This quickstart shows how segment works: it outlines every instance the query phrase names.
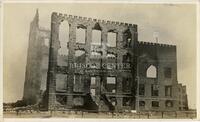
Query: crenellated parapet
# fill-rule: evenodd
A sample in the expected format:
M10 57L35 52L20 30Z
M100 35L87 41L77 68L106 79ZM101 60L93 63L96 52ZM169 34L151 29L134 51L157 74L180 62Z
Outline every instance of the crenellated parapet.
M139 41L138 44L139 42L139 46L155 46L163 48L168 47L176 47L176 45L172 45L166 44L157 43L147 42Z
M65 20L69 20L70 23L70 21L77 22L75 21L82 22L96 23L100 23L104 25L120 26L128 27L131 28L131 27L133 28L137 28L137 25L136 24L128 23L120 22L116 21L104 20L98 19L94 19L89 17L85 17L73 15L64 14L55 12L52 13L53 15L58 17L60 21L61 22Z

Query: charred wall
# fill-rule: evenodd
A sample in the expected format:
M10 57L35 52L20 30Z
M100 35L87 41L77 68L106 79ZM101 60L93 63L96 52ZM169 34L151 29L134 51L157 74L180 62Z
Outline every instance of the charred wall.
M114 111L135 110L140 111L147 110L159 111L168 110L172 111L177 110L182 110L187 108L187 95L182 86L177 82L177 69L176 46L163 44L143 42L138 41L137 25L118 22L108 21L55 13L52 13L51 22L51 31L39 27L39 16L37 12L36 15L30 26L29 42L26 71L23 99L27 101L31 104L38 103L42 100L45 106L48 110L67 109L90 109L98 111ZM68 33L63 35L70 38L66 39L61 38L61 24L67 21ZM85 38L77 38L77 32L80 28L84 33ZM115 44L111 46L109 38L110 33L115 35L114 40ZM69 51L66 54L60 54L61 49ZM99 32L99 37L93 34L94 29ZM95 38L100 38L98 43L94 42ZM65 25L63 29L67 28ZM65 43L61 42L63 39Z
M95 96L91 97L93 102L98 106L98 110L109 110L113 108L117 110L121 110L124 108L135 108L135 96L136 92L135 77L136 74L132 67L136 65L135 51L134 51L137 40L137 26L135 25L116 22L107 21L99 20L94 19L61 14L53 13L51 23L51 42L49 58L48 83L48 88L49 97L48 105L50 110L56 107L56 96L62 95L56 91L56 74L66 74L67 76L66 84L67 88L66 92L64 92L66 99L64 106L70 108L76 106L77 101L82 101L79 105L84 105L84 101L88 101L84 97L87 95L91 95L91 90L95 91ZM57 58L59 47L59 25L64 21L68 21L69 25L69 38L68 47L69 51L68 60L68 66L57 66ZM86 53L83 57L84 63L89 64L93 64L100 63L99 68L90 66L83 68L71 67L71 64L74 64L76 59L75 52L80 49ZM80 27L85 28L86 30L86 40L84 44L80 43L76 43L76 29ZM108 32L113 32L117 34L116 39L116 47L109 47L107 44L107 36ZM100 45L92 44L92 31L97 30L101 31L101 40ZM120 67L110 69L105 65L109 62L121 63L126 63L130 65L129 69L120 68ZM124 93L122 89L122 83L125 78L129 77L130 91L128 94ZM93 89L91 89L91 77L99 78L99 82L97 79L96 87ZM110 93L107 89L113 86L111 84L115 85L115 93ZM85 86L82 90L78 92L73 90L77 86ZM76 84L76 76L81 77L85 80L82 80ZM114 55L113 58L109 58L108 54ZM92 55L93 51L95 53L99 53L99 55ZM113 80L112 83L108 83L108 79ZM75 83L74 85L73 80Z

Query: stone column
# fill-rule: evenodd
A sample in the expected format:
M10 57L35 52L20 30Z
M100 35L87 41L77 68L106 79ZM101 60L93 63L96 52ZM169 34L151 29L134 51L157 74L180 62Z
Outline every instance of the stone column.
M69 21L70 26L69 27L69 49L68 62L68 66L73 65L75 60L75 53L76 37L76 24L72 22L70 23ZM68 92L67 101L67 105L69 108L73 106L73 94L72 96L73 92L74 78L74 74L75 70L74 67L70 67L68 72L67 85L67 94Z
M92 34L92 25L88 25L90 26L87 26L86 33L86 45L85 43L86 47L85 49L86 53L86 58L85 56L86 64L84 65L89 64L90 64L90 60L91 50ZM86 73L85 87L84 88L86 93L89 93L90 91L90 83L91 77L90 79L89 73ZM87 70L87 67L86 68Z
M101 69L103 70L101 74L101 80L99 86L100 84L100 95L104 92L106 92L106 87L107 73L104 71L108 69L107 68L105 64L107 63L107 58L106 60L107 52L107 29L104 27L102 27L101 38L102 52L101 65ZM103 106L100 105L99 108L100 112L102 110L104 110Z
M102 57L101 61L102 59L102 63L101 66L102 64L102 69L105 70L107 70L106 63L107 65L107 29L104 27L102 27L102 32L101 36L102 42ZM107 76L106 75L108 74L104 73L103 74L102 78L102 82L103 84L101 85L104 85L105 88L106 82L106 78Z
M102 27L101 39L102 41L102 54L103 58L105 58L106 60L107 52L107 29L104 27Z
M51 20L51 36L49 52L49 64L47 78L47 87L48 103L48 108L49 110L53 110L55 106L56 102L56 74L57 58L59 46L59 25L60 23L56 13L52 13Z
M132 50L131 65L130 63L131 67L132 76L131 87L132 95L133 99L131 100L133 100L131 108L134 109L135 109L137 105L139 105L139 103L137 103L136 97L137 93L137 89L138 83L137 83L139 79L138 79L139 77L137 75L137 71L138 67L137 63L138 53L137 55L138 50L137 52L138 48L138 39L137 30L137 26L132 26L130 27L131 37L131 41L132 39L131 45L132 49L130 50Z
M122 31L118 31L117 36L117 50L118 48L117 53L117 63L121 64L123 59L123 53L122 55L121 50L123 47L122 43L123 41L123 36ZM117 84L116 89L116 93L117 95L121 95L122 93L122 85L123 79L121 75L122 72L121 69L117 69L117 79L116 77L117 82L116 82ZM117 104L116 109L117 111L121 111L122 109L122 99L123 99L122 97L118 97L117 100ZM119 68L118 66L117 68Z
M89 57L91 53L90 51L91 49L92 35L92 27L90 24L88 27L87 25L86 34L86 62L90 60L88 59L91 57Z

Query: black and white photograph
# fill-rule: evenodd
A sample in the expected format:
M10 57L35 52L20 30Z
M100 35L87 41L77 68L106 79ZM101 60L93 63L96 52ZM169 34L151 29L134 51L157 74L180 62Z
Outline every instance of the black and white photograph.
M140 3L116 1L110 2L55 2L8 2L4 1L1 6L2 10L3 66L3 108L3 118L60 118L127 119L182 119L197 120L197 51L197 34L199 34L197 27L197 10L198 2L184 3L170 3L148 2Z

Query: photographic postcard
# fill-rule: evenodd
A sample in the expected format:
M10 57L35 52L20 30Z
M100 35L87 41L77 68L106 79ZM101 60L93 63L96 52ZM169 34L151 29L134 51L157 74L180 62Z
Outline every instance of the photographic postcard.
M3 16L2 16L3 62L3 118L7 119L16 118L46 118L50 120L54 118L67 119L77 118L82 119L139 119L186 119L197 120L197 115L197 36L198 32L197 25L197 14L198 2L184 3L150 2L118 1L102 2L98 1L60 2L53 1L45 2L30 2L4 1L1 6Z

